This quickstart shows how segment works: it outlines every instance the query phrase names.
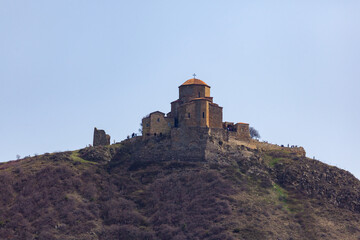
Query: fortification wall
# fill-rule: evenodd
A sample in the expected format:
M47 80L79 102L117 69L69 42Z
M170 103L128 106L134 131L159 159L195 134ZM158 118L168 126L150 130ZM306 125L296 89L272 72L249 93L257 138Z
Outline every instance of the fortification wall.
M134 154L140 158L138 159L151 160L157 159L159 161L167 160L192 161L201 161L214 162L228 164L225 156L232 155L237 156L242 154L242 150L251 149L262 151L267 151L280 150L299 156L305 156L305 150L301 147L283 147L273 144L271 144L250 139L251 140L238 140L237 136L237 132L228 131L224 129L201 127L181 127L181 128L172 128L170 136L153 136L152 138L144 139L143 140L146 146L143 153L140 149Z
M236 132L231 132L221 128L193 127L184 127L182 128L175 128L171 130L171 149L173 153L173 158L183 160L194 161L221 162L226 164L225 153L231 149L233 154L240 154L240 150L244 147L254 149L258 148L249 141L244 141L236 140L232 135L236 136Z
M210 103L209 104L209 124L210 128L222 128L222 107L220 107L214 104Z
M237 123L235 126L237 130L237 139L239 140L243 140L250 141L251 137L250 136L249 124L241 123Z
M257 140L251 140L251 142L255 145L257 149L267 151L277 150L286 151L295 155L305 157L306 153L303 147L289 147L281 146L274 144L267 143L265 142L261 142Z
M205 161L205 151L209 137L207 128L175 128L171 130L171 135L165 136L166 135L160 136L159 135L145 138L136 138L127 140L122 143L127 144L129 148L128 150L134 160L140 162L148 162L167 161L171 160L178 161L193 161L191 162Z
M171 150L176 154L176 158L185 160L194 161L205 161L205 150L207 142L209 138L209 128L189 127L184 127L182 128L175 128L171 130Z

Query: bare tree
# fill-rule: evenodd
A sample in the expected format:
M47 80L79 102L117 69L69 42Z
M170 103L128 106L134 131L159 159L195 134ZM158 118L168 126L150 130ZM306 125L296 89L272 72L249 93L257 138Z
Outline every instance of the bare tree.
M18 153L16 156L16 157L18 161L21 157Z
M250 134L251 138L253 138L257 139L261 138L259 133L255 128L251 127L250 127L249 131L250 129Z

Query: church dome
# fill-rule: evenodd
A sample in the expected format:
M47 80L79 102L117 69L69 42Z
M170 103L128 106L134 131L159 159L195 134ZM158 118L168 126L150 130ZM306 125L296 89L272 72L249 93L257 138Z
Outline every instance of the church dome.
M190 79L184 82L181 86L192 85L201 85L208 86L205 82L199 79L193 78L191 79Z

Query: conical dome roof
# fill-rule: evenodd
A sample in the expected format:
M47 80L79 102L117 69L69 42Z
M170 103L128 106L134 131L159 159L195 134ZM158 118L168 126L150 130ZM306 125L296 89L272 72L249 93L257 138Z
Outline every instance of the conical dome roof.
M208 86L205 82L199 79L193 78L191 79L190 79L184 82L181 86L190 85L203 85Z

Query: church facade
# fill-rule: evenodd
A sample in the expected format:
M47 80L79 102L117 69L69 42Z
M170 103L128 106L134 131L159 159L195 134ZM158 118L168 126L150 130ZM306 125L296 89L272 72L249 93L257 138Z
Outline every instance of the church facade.
M156 136L170 135L173 128L180 128L184 129L191 128L221 129L228 132L238 140L250 141L249 124L243 123L223 122L223 108L217 104L213 102L213 97L210 96L210 86L208 85L200 79L193 78L186 81L181 85L179 87L179 98L171 103L171 112L165 115L165 114L159 111L151 112L149 115L142 119L142 133L144 138Z

